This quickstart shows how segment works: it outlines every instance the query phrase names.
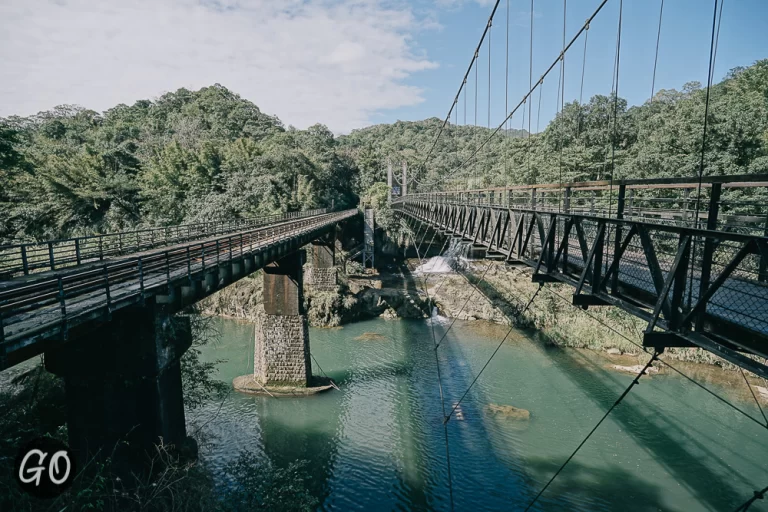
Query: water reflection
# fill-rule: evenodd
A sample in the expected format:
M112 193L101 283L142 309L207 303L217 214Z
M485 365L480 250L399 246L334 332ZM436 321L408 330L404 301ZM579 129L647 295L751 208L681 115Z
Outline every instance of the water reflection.
M311 350L323 368L342 389L311 397L275 399L232 394L223 404L210 404L194 414L203 424L221 407L221 412L205 427L214 437L214 445L202 455L216 470L247 448L282 466L297 458L310 461L311 492L320 498L322 510L447 510L449 506L445 442L431 328L427 321L373 320L332 330L312 329ZM768 475L768 433L676 375L653 375L634 388L542 498L537 510L729 510L746 500ZM633 378L607 369L602 357L590 352L553 348L515 331L461 405L461 416L447 423L456 510L522 510ZM458 322L454 325L438 352L447 408L459 399L507 330L491 324ZM221 343L204 351L207 360L226 359L218 377L226 381L251 370L253 326L217 319L222 333ZM532 415L527 421L487 413L488 403L528 409ZM447 325L434 324L438 340Z

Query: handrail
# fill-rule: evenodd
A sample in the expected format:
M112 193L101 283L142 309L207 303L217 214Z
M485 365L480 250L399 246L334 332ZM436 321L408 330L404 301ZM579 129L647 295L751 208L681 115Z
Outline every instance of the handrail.
M185 279L192 281L196 275L225 261L234 261L247 255L261 252L294 236L303 235L349 217L356 209L317 216L304 215L276 225L262 226L243 231L112 260L106 260L101 264L73 268L68 273L40 274L40 279L11 281L0 289L0 369L3 365L1 359L7 347L3 342L29 338L54 330L65 335L71 326L84 321L84 316L94 313L109 315L112 311L144 299L156 290L169 286L171 282ZM37 321L24 325L32 317Z
M279 221L304 218L324 214L328 209L315 209L302 212L291 212L263 217L209 222L85 236L63 239L0 246L0 279L77 265L90 261L101 261L108 257L119 256L211 236L270 224Z

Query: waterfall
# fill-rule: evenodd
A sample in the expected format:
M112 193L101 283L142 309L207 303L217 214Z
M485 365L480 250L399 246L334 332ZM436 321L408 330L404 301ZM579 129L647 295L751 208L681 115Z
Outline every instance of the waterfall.
M442 273L449 273L458 270L466 269L468 265L468 261L467 257L472 242L466 242L456 238L450 238L448 247L442 255L430 258L415 269L415 274Z

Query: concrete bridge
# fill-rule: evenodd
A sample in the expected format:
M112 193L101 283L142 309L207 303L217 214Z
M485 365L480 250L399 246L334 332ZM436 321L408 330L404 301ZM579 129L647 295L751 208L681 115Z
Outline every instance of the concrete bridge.
M255 371L262 384L306 386L311 376L308 327L303 306L303 247L311 243L313 264L311 279L321 285L335 284L334 249L337 225L358 214L357 210L335 212L313 211L226 223L208 223L0 247L0 272L6 279L0 282L0 370L39 354L45 354L45 368L65 379L70 444L81 460L117 445L124 459L140 458L159 441L182 448L187 441L179 360L192 343L189 319L174 314L257 270L264 269L264 321L257 339Z
M705 177L701 185L688 179L635 180L528 185L472 190L448 190L413 194L394 200L394 205L406 218L472 243L480 252L507 262L532 267L534 282L559 282L573 286L573 305L583 306L617 306L647 322L643 344L653 348L697 346L768 379L768 319L768 216L762 201L749 201L752 189L768 186L768 175ZM727 189L737 189L737 194L725 194ZM703 190L693 198L692 191Z

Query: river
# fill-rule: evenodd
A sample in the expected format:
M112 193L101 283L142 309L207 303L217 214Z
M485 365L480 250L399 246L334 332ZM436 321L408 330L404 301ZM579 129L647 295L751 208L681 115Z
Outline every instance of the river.
M311 350L321 367L342 389L307 398L254 397L233 392L223 401L214 401L188 414L211 438L211 445L201 450L201 458L217 472L247 448L281 466L296 458L309 460L311 490L320 500L322 510L446 510L450 509L446 446L430 321L375 319L332 329L311 329ZM768 432L678 375L662 373L643 377L538 501L534 510L718 511L734 509L768 483ZM508 338L447 425L454 510L522 510L633 379L631 375L608 369L609 357L595 352L551 347L532 334L515 330ZM460 398L508 329L502 325L457 321L438 350L441 380L448 410ZM222 360L217 378L227 382L252 370L253 325L215 318L220 340L202 350L205 361ZM714 380L706 384L760 419L758 408L739 387ZM530 410L530 420L508 418L488 412L488 404L507 405ZM435 333L439 340L448 322L435 319ZM704 379L715 373L691 367ZM768 510L764 502L757 502L751 510Z

